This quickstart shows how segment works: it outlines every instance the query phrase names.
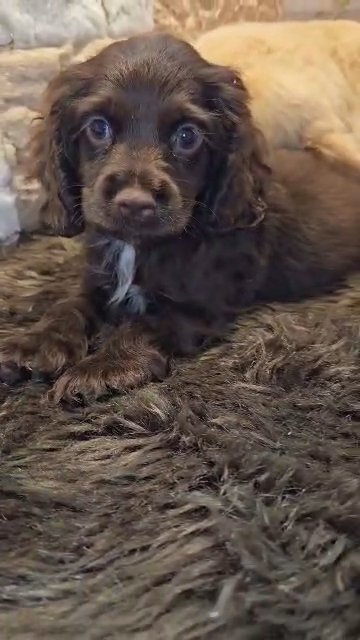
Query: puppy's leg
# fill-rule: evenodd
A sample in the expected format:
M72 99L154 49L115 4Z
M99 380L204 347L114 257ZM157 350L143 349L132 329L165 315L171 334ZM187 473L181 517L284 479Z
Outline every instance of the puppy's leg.
M324 126L324 123L318 124L315 123L307 133L305 144L306 148L315 150L332 159L337 159L357 168L360 169L360 146L356 139L355 135L348 131L340 121L334 121L331 126L330 122Z
M91 311L90 305L86 295L79 295L57 303L49 311L34 327L21 336L15 336L5 341L0 347L0 381L11 384L18 381L23 377L27 377L32 370L53 376L58 373L65 367L71 365L85 356L88 348L87 334Z
M154 379L161 379L166 376L167 361L154 344L151 334L138 323L124 322L120 327L116 328L110 336L94 354L88 356L66 371L56 382L50 395L55 402L63 400L72 401L79 396L88 399L101 396L108 391L113 390L122 392L130 388L134 388Z

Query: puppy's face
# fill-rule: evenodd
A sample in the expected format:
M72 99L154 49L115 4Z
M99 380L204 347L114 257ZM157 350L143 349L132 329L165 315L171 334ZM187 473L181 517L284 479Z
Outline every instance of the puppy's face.
M133 242L144 237L160 236L181 232L189 222L197 201L204 189L209 160L209 147L212 130L212 118L204 108L201 87L187 73L189 66L186 60L181 68L183 53L179 58L178 65L167 62L165 49L161 55L149 55L149 51L130 43L119 43L104 55L103 70L95 93L76 102L73 123L78 156L80 181L82 186L82 210L86 221L115 235Z
M249 172L252 161L256 156L256 139L246 104L247 94L241 82L232 71L206 63L190 45L166 35L139 36L110 46L93 59L66 71L50 85L43 119L35 136L34 153L37 160L35 171L42 181L49 196L48 209L56 226L72 230L86 225L131 243L168 235L180 234L200 218L217 218L216 201L225 198L234 173L229 160L235 158L243 164L243 177L238 177L239 186L249 176L240 190L239 202L232 207L239 210L252 194L254 181ZM57 197L57 207L51 200L55 189Z

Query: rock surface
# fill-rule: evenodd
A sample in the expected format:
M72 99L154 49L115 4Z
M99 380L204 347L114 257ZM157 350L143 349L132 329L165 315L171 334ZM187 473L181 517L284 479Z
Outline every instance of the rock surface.
M20 226L17 208L15 191L13 188L13 180L14 158L4 141L0 140L0 243L5 244L17 240L20 230Z
M0 243L9 236L15 239L14 230L19 230L19 224L23 230L28 231L36 228L38 219L38 189L33 185L27 185L24 180L20 162L28 139L31 122L36 117L42 94L49 80L63 68L76 59L85 59L94 53L94 42L91 46L76 51L74 46L66 45L60 47L23 50L8 48L0 50L0 76L2 81L0 88L0 185L7 184L0 188ZM109 39L102 41L96 40L97 50L109 43ZM10 170L11 180L7 179Z
M0 23L1 27L0 38L6 42L13 41L15 48L29 48L49 46L62 46L64 42L69 41L73 43L84 43L96 38L109 36L113 38L127 36L136 31L153 28L152 0L45 0L11 0L0 0Z

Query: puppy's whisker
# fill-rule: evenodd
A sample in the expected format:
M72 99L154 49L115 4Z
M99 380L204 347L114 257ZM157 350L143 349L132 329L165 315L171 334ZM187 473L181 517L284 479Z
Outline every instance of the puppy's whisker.
M203 208L204 210L209 212L216 218L218 217L216 211L207 204L202 201L198 200L192 200L183 198L182 202L184 203L182 204L188 205L199 206Z
M78 189L86 188L87 185L83 183L70 183L72 184L64 185L61 187L61 191L69 191L75 188L80 188Z

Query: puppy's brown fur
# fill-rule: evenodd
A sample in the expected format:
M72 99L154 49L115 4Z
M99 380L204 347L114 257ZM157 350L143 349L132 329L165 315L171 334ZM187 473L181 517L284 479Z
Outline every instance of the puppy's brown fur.
M165 375L169 355L193 353L224 333L245 306L262 299L295 299L331 288L350 271L359 267L360 227L360 184L358 172L329 163L310 152L280 151L268 160L263 140L254 125L248 107L248 95L241 78L228 68L206 63L191 46L168 35L148 35L115 44L91 60L64 72L50 84L33 143L34 170L45 188L44 221L62 233L75 234L85 228L85 265L78 295L53 307L44 319L24 337L7 341L2 350L2 378L10 379L16 368L37 369L52 375L62 374L54 385L55 400L101 394L108 389L122 390ZM106 325L107 337L98 330Z
M316 20L305 22L257 23L240 23L220 27L201 36L195 45L200 54L214 64L232 65L241 74L251 97L251 109L255 121L271 144L278 147L315 149L328 156L338 158L360 167L360 23L344 20L332 21Z

